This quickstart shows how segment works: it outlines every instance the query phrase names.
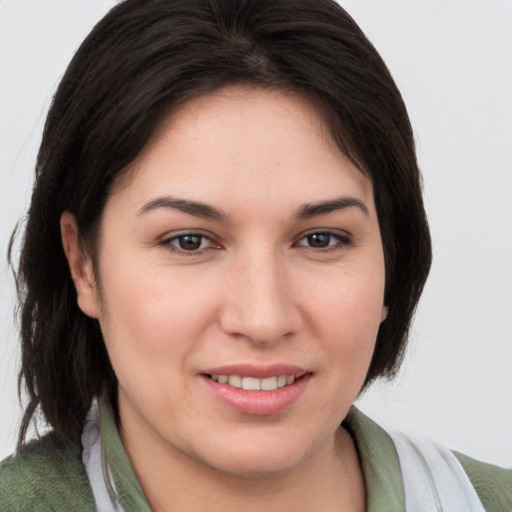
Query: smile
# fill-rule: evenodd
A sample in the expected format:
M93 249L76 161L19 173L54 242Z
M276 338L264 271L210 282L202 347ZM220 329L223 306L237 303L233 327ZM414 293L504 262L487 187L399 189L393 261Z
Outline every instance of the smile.
M240 414L255 416L267 416L281 413L293 406L308 387L313 377L313 373L288 365L275 365L281 368L257 368L246 365L242 368L233 366L202 373L203 381L212 395L217 399L219 403L224 405Z
M273 376L266 378L258 378L246 376L232 375L210 375L211 379L220 384L226 384L235 388L251 391L273 391L295 383L295 375L285 375Z

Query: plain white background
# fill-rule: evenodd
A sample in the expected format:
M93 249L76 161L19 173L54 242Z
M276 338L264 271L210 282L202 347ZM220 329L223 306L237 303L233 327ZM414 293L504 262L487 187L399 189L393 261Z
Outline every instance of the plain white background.
M434 264L413 328L411 343L402 371L395 382L376 384L359 402L360 408L385 425L422 433L471 456L506 466L512 466L512 36L512 0L341 0L341 4L348 10L383 56L402 91L415 129L419 159L425 182L425 196L434 242ZM116 2L112 0L0 0L0 459L13 451L20 415L16 387L19 360L16 329L13 318L14 283L5 259L10 233L28 207L36 151L40 141L42 125L53 92L74 51L96 21Z

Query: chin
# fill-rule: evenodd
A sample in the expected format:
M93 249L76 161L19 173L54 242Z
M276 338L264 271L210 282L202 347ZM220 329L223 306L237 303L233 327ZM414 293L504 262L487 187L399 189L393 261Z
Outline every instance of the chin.
M256 455L251 452L249 455L229 456L217 461L209 466L219 472L244 479L248 479L274 477L280 475L288 473L296 467L300 465L300 460L291 459L287 456L270 458L260 455Z
M290 440L276 439L270 440L271 436L266 436L266 439L256 439L252 436L248 436L243 440L232 441L227 445L223 442L221 446L210 445L207 453L203 453L202 456L195 458L208 465L212 469L241 478L263 478L287 473L300 466L302 462L309 458L310 454L315 451L315 447L306 447L308 444L298 441L290 442Z

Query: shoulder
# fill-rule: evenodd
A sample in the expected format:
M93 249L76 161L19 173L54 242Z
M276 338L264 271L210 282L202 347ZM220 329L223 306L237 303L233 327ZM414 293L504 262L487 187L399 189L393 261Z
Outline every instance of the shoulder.
M63 445L55 434L50 433L41 439L30 443L17 455L9 457L0 463L0 512L7 511L30 511L69 510L71 505L74 510L89 510L94 509L94 500L81 459L81 450L79 445L69 447Z
M454 451L453 453L460 463L480 498L481 501L487 511L494 512L499 512L507 510L512 510L512 469L505 469L494 465L481 462L460 453Z
M379 506L371 510L383 510L382 503L393 503L392 507L385 510L406 510L405 487L409 488L409 497L414 486L414 481L411 488L411 476L422 475L421 482L432 481L436 490L457 487L461 484L473 489L486 512L512 512L512 470L481 462L454 451L449 450L428 439L417 436L412 436L383 428L354 407L348 415L344 424L348 428L356 443L369 489L369 502L373 494L378 495ZM457 481L458 475L465 475L465 477ZM411 456L402 457L408 450ZM447 484L449 478L452 484Z

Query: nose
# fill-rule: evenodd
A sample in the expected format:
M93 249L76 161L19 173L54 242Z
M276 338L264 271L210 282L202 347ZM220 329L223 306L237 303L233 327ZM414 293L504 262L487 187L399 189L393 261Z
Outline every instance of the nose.
M253 254L247 257L240 257L238 262L233 265L226 280L224 307L221 313L220 323L223 330L230 335L248 339L255 344L262 346L272 345L288 337L296 332L300 324L300 313L294 302L291 284L290 273L283 262L273 254Z

